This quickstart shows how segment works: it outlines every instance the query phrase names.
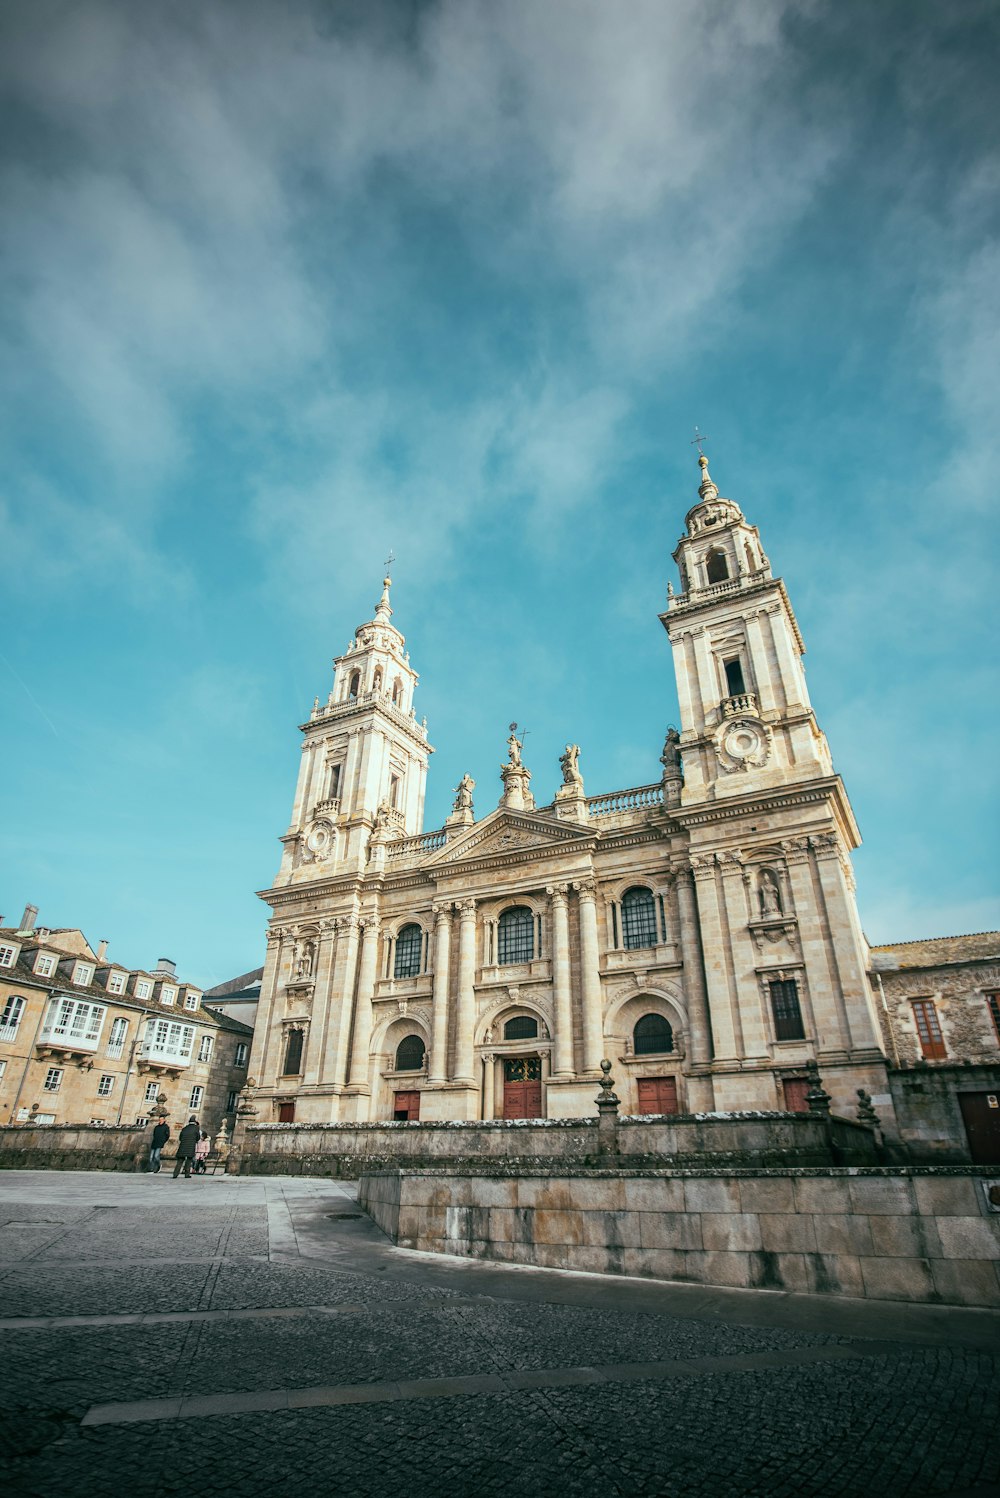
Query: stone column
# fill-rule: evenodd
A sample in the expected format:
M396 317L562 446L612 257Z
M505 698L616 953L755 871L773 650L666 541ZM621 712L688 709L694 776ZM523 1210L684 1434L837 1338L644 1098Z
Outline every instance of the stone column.
M450 973L451 913L450 904L434 906L435 924L435 948L432 1002L432 1021L431 1054L429 1082L442 1083L447 1080L448 1016Z
M559 1077L571 1076L574 1071L569 930L566 884L546 887L550 899L552 919L552 954L555 1031L554 1038L554 1076Z
M687 1002L689 1031L688 1040L688 1055L692 1065L703 1065L710 1062L712 1052L710 1023L695 898L693 877L690 869L682 869L676 879L680 941L684 978L684 989Z
M476 913L475 900L469 899L457 903L460 921L455 1043L453 1080L474 1084L473 1051L475 1012L475 997L474 992Z
M363 937L361 951L350 1065L349 1087L357 1089L368 1089L370 1068L370 1048L373 1014L372 1005L377 967L379 923L377 917L368 917L361 922Z
M592 879L575 883L579 902L581 937L581 995L583 1039L583 1071L594 1074L599 1071L603 1048L603 1018L600 976L596 903L596 885Z
M492 1120L495 1115L495 1057L492 1053L488 1053L483 1056L484 1076L483 1099L483 1120Z
M332 984L328 1001L338 1014L336 1037L335 1061L332 1079L337 1086L344 1086L348 1061L348 1043L350 1031L359 942L359 921L355 914L351 913L338 918L338 939Z

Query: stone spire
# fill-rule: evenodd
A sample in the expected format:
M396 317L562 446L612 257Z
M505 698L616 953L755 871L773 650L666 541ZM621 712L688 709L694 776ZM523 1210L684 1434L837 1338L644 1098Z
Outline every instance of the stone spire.
M701 451L698 458L699 467L702 471L702 476L698 491L703 501L719 498L719 492L708 470L708 457Z
M375 612L374 621L388 623L393 612L390 606L389 597L389 592L391 585L391 577L387 576L383 580L383 591Z

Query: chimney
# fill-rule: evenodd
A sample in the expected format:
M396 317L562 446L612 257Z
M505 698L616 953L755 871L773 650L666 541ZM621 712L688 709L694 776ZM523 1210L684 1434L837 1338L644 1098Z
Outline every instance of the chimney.
M99 963L104 961L107 953L108 943L108 939L100 939L97 955L97 960Z
M38 913L38 907L28 904L25 908L18 931L18 935L27 935L33 930Z
M164 957L159 957L157 961L155 972L167 974L172 976L176 974L176 963L171 959Z

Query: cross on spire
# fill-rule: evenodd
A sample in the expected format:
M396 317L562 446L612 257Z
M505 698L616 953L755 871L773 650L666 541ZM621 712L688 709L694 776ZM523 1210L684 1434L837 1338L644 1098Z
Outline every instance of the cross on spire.
M689 445L696 445L699 450L699 455L702 456L703 452L702 444L710 439L705 435L700 433L696 424L695 429L695 436Z
M391 547L388 556L384 563L385 573L388 574L392 564L396 559L395 555Z

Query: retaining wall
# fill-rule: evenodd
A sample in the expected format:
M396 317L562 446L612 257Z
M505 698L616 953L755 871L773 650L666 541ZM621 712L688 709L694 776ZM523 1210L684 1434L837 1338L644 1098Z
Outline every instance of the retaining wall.
M539 1266L648 1277L706 1285L782 1290L926 1303L1000 1307L1000 1182L985 1169L930 1168L600 1171L586 1173L529 1170L503 1177L439 1170L380 1172L362 1178L358 1201L399 1246ZM991 1211L989 1185L997 1206Z
M0 1169L22 1169L133 1170L148 1153L151 1130L128 1127L65 1126L25 1124L0 1128Z

